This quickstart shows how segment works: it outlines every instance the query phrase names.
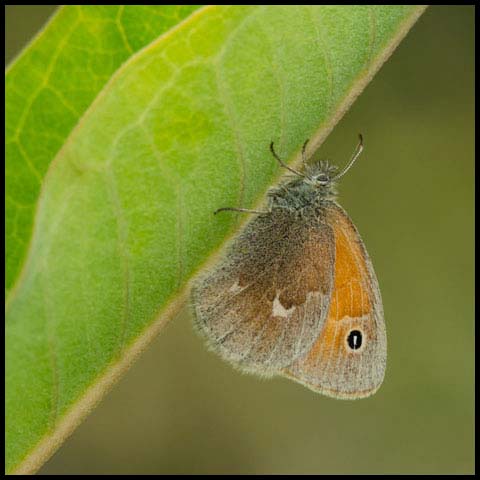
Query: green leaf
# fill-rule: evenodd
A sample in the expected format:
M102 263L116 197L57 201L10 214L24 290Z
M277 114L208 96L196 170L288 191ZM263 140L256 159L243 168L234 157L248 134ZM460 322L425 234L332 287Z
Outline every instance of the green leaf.
M23 266L31 236L36 206L44 178L51 162L65 142L67 137L96 97L118 68L135 53L163 33L167 32L198 7L190 6L147 6L87 7L71 6L59 9L49 25L8 69L6 77L6 149L7 153L6 238L6 294L13 287Z
M254 206L281 172L268 150L271 139L285 162L294 162L304 139L311 138L309 152L318 146L425 9L417 6L306 6L114 7L64 7L6 72L7 125L6 200L6 412L7 472L33 472L46 460L143 349L185 299L190 279L240 225L240 216L232 215L213 217L212 212L220 206Z

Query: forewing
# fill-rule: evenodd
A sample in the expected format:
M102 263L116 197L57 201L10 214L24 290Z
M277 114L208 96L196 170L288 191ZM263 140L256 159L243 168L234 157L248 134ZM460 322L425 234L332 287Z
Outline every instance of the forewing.
M309 349L319 334L326 317L333 281L334 246L333 231L323 221L322 216L315 215L299 217L287 210L275 210L269 214L256 216L231 245L222 261L212 270L198 279L193 288L193 299L197 328L207 339L210 346L224 358L245 370L267 375L275 373L280 369L290 364Z
M375 392L383 381L386 365L386 334L383 311L378 283L372 265L362 241L355 227L345 212L334 202L327 211L326 220L334 232L336 257L334 285L327 318L324 327L310 350L282 373L318 392L337 398L359 398L368 396ZM351 333L358 338L357 332L361 332L361 348L350 348L348 338Z

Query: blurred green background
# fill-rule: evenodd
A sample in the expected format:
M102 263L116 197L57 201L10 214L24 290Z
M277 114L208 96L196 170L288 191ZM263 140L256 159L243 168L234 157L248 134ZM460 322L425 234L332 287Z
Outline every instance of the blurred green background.
M352 402L324 398L286 379L262 380L238 373L207 350L192 329L187 309L169 324L144 355L41 470L42 474L391 474L470 474L474 472L474 6L435 6L429 8L315 155L345 164L361 131L365 135L365 154L340 184L340 201L357 225L373 260L382 292L387 326L389 355L385 382L377 394L368 399ZM54 12L55 6L6 6L6 65Z

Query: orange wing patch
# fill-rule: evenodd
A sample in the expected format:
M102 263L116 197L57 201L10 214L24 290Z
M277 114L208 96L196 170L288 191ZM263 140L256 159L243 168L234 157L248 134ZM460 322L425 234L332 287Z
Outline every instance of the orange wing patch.
M334 286L330 303L330 307L324 329L305 358L305 363L314 368L317 364L320 356L324 363L331 363L331 356L342 349L342 340L344 336L346 325L341 325L340 321L346 318L358 318L369 314L371 310L371 301L368 292L365 287L365 278L367 274L365 263L358 244L352 239L347 238L343 225L336 221L334 226L336 252L335 259L335 269Z
M379 386L383 377L386 360L386 339L377 281L362 242L354 226L343 210L336 206L329 211L328 222L334 231L335 241L335 275L329 311L325 324L319 336L308 353L282 372L288 376L317 391L338 398L359 398L373 393ZM358 332L362 343L358 349L349 348L348 337L351 332Z
M335 267L335 277L334 286L329 315L334 321L341 319L347 316L354 317L360 317L370 312L371 308L371 302L369 296L369 292L365 290L365 279L368 275L366 265L360 247L356 241L347 237L344 228L334 227L336 252Z

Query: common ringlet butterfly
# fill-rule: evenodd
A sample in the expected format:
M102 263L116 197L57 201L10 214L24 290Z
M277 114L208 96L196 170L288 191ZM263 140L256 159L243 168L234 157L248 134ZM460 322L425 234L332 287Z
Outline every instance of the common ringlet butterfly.
M294 175L268 192L268 207L265 212L233 208L221 208L214 213L227 210L250 212L256 215L228 247L222 259L208 272L196 280L192 292L196 328L206 339L209 346L223 358L242 370L264 376L283 375L302 384L315 391L335 398L352 399L366 397L374 393L383 381L386 365L386 334L381 296L372 264L358 232L347 214L336 202L336 183L349 169L363 150L362 135L349 164L337 175L337 168L324 161L308 166L305 157L306 141L302 149L303 173L288 166L277 156L271 142L270 148L273 156Z

